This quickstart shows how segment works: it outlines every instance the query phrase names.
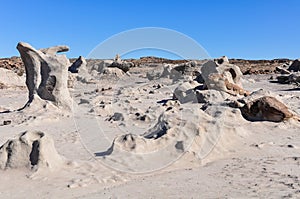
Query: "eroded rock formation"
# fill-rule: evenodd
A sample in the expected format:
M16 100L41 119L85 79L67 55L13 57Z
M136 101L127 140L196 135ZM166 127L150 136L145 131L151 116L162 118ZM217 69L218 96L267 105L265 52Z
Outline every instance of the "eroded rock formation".
M12 169L21 168L36 169L43 168L54 169L60 166L65 160L59 155L54 146L54 143L51 137L42 132L38 131L27 131L20 134L17 138L9 140L0 147L0 169L6 169L10 168Z
M288 71L299 72L300 70L300 59L297 59L293 61L293 63L289 66Z
M71 64L65 55L59 55L55 53L68 51L70 49L66 46L57 46L44 49L37 50L27 43L19 42L17 48L20 54L26 70L26 84L29 91L29 99L27 105L31 104L36 96L40 97L41 99L51 101L55 104L60 107L71 109L72 101L68 89L67 85L68 77L68 68Z
M242 114L245 119L252 121L265 121L280 122L293 117L294 116L285 105L278 100L274 97L269 96L265 96L252 101L251 101L245 104L241 109Z
M129 71L130 68L134 66L134 64L130 62L122 61L119 55L117 54L112 64L107 67L115 67L121 69L124 73L125 71L125 73Z
M201 75L203 78L208 89L212 89L225 92L232 95L242 95L246 96L249 95L249 92L244 90L241 82L242 74L238 66L231 64L229 64L227 57L223 57L214 61L211 60L205 63L201 68Z
M80 56L79 57L68 69L71 73L78 73L80 71L86 71L86 67L87 63L84 57Z

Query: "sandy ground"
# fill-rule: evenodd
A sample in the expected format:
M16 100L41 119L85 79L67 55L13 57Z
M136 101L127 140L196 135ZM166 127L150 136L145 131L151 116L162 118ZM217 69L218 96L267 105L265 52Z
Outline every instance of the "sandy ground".
M0 90L0 124L9 119L12 124L0 126L0 144L27 130L40 130L52 136L58 153L67 160L61 167L51 170L42 170L35 172L27 168L0 170L0 198L167 198L300 198L300 151L299 122L293 119L279 123L267 122L251 122L244 119L238 109L216 106L208 114L201 110L201 104L190 103L182 104L177 107L176 103L163 105L162 101L172 98L173 91L180 83L165 78L149 81L144 73L154 68L144 69L137 68L119 78L101 76L89 84L78 82L70 90L74 103L74 110L69 114L53 109L3 113L7 110L16 110L26 103L28 94L22 79L17 83ZM251 92L260 89L269 91L288 106L294 113L300 114L300 92L292 85L281 85L269 82L270 75L252 75L244 77L243 87ZM128 150L128 146L119 145L115 138L127 134L141 135L153 132L160 120L162 113L170 126L171 136L166 139L136 139L137 148ZM114 113L121 113L121 119L114 119ZM180 147L183 142L184 148ZM182 138L177 138L183 134Z

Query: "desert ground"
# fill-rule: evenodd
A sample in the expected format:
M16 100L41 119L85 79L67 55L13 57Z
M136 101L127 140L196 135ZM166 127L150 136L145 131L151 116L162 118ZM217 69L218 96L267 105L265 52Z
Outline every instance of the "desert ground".
M140 59L122 60L117 56L114 60L71 59L69 63L64 62L52 51L32 49L24 44L20 44L19 51L23 52L22 57L0 59L0 151L0 198L300 198L300 138L299 134L300 94L298 84L300 80L295 61L286 59L270 60L242 60L222 58L209 60L170 60L152 57L145 57ZM53 58L65 67L58 70ZM26 51L25 47L36 53L36 57ZM46 66L51 70L43 73Z

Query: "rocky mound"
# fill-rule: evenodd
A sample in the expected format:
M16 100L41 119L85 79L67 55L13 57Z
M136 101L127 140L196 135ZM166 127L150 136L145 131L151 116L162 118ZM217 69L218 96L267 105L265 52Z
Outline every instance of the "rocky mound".
M22 133L18 137L9 140L0 147L0 169L7 169L11 168L12 169L21 168L36 169L43 168L54 169L60 166L64 162L63 158L59 155L54 146L54 143L51 137L42 132L38 131L27 131Z

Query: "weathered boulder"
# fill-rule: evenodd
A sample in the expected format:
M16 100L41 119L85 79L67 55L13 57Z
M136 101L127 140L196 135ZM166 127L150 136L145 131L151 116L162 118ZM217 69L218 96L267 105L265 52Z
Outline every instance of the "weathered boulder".
M129 62L125 62L125 61L121 63L115 62L114 62L110 65L107 67L113 67L118 68L125 72L125 73L129 71L130 68L134 66L133 63Z
M297 59L293 61L293 63L289 66L288 71L299 72L300 70L300 59Z
M229 64L229 60L228 60L227 56L222 56L222 57L215 59L215 62L219 65L225 63Z
M80 69L81 72L82 71L86 71L86 67L87 63L84 57L80 56L79 57L68 69L71 73L78 73Z
M128 62L121 60L120 56L117 54L114 60L111 65L107 66L110 67L115 67L120 69L126 73L127 72L128 72L130 68L134 66L134 64L130 62Z
M251 101L247 103L242 107L240 109L244 118L250 121L263 121L280 122L293 117L293 115L285 105L274 97L266 96L265 96L252 101Z
M241 78L242 80L242 74L238 66L231 64L229 64L228 60L225 56L221 58L214 61L211 60L207 62L201 67L201 75L208 89L212 89L226 92L232 95L245 95L245 96L249 95L249 92L244 90L242 87Z
M150 72L147 73L147 78L150 80L164 78L168 78L173 80L173 82L176 82L181 79L184 79L185 76L197 78L197 77L199 74L199 69L197 66L197 62L193 61L191 61L189 62L177 64L164 64L162 72L154 70Z
M122 69L116 68L106 68L104 69L102 74L106 76L108 77L106 78L120 78L125 74L124 71L120 70Z
M205 103L216 104L220 104L224 102L230 95L224 92L215 90L196 90L196 94L198 102L199 103Z
M173 95L173 99L175 99L179 101L181 103L188 103L186 102L198 103L196 92L194 88L196 87L189 82L184 82L175 89Z
M42 168L53 169L58 168L65 161L63 157L59 155L54 146L53 139L44 133L39 131L26 131L19 135L17 138L9 140L0 147L0 169L5 169L12 168L10 169L24 168L33 169L31 168L38 169Z
M285 68L278 66L276 68L276 72L279 72L281 74L291 74L291 72Z
M294 83L296 84L300 84L300 73L291 73L293 74L285 75L277 76L276 79L277 77L277 82L283 84L290 84Z
M26 85L28 89L29 93L29 99L26 105L29 106L33 101L36 95L40 97L41 99L51 101L56 105L63 108L70 109L72 104L72 100L69 93L68 86L68 68L71 64L65 55L59 55L55 53L60 52L64 52L70 49L66 46L57 46L39 50L37 50L27 43L19 42L17 48L20 54L26 70Z
M87 69L88 67L90 71L97 71L99 73L103 73L104 69L105 69L110 66L113 62L113 60L88 60Z

